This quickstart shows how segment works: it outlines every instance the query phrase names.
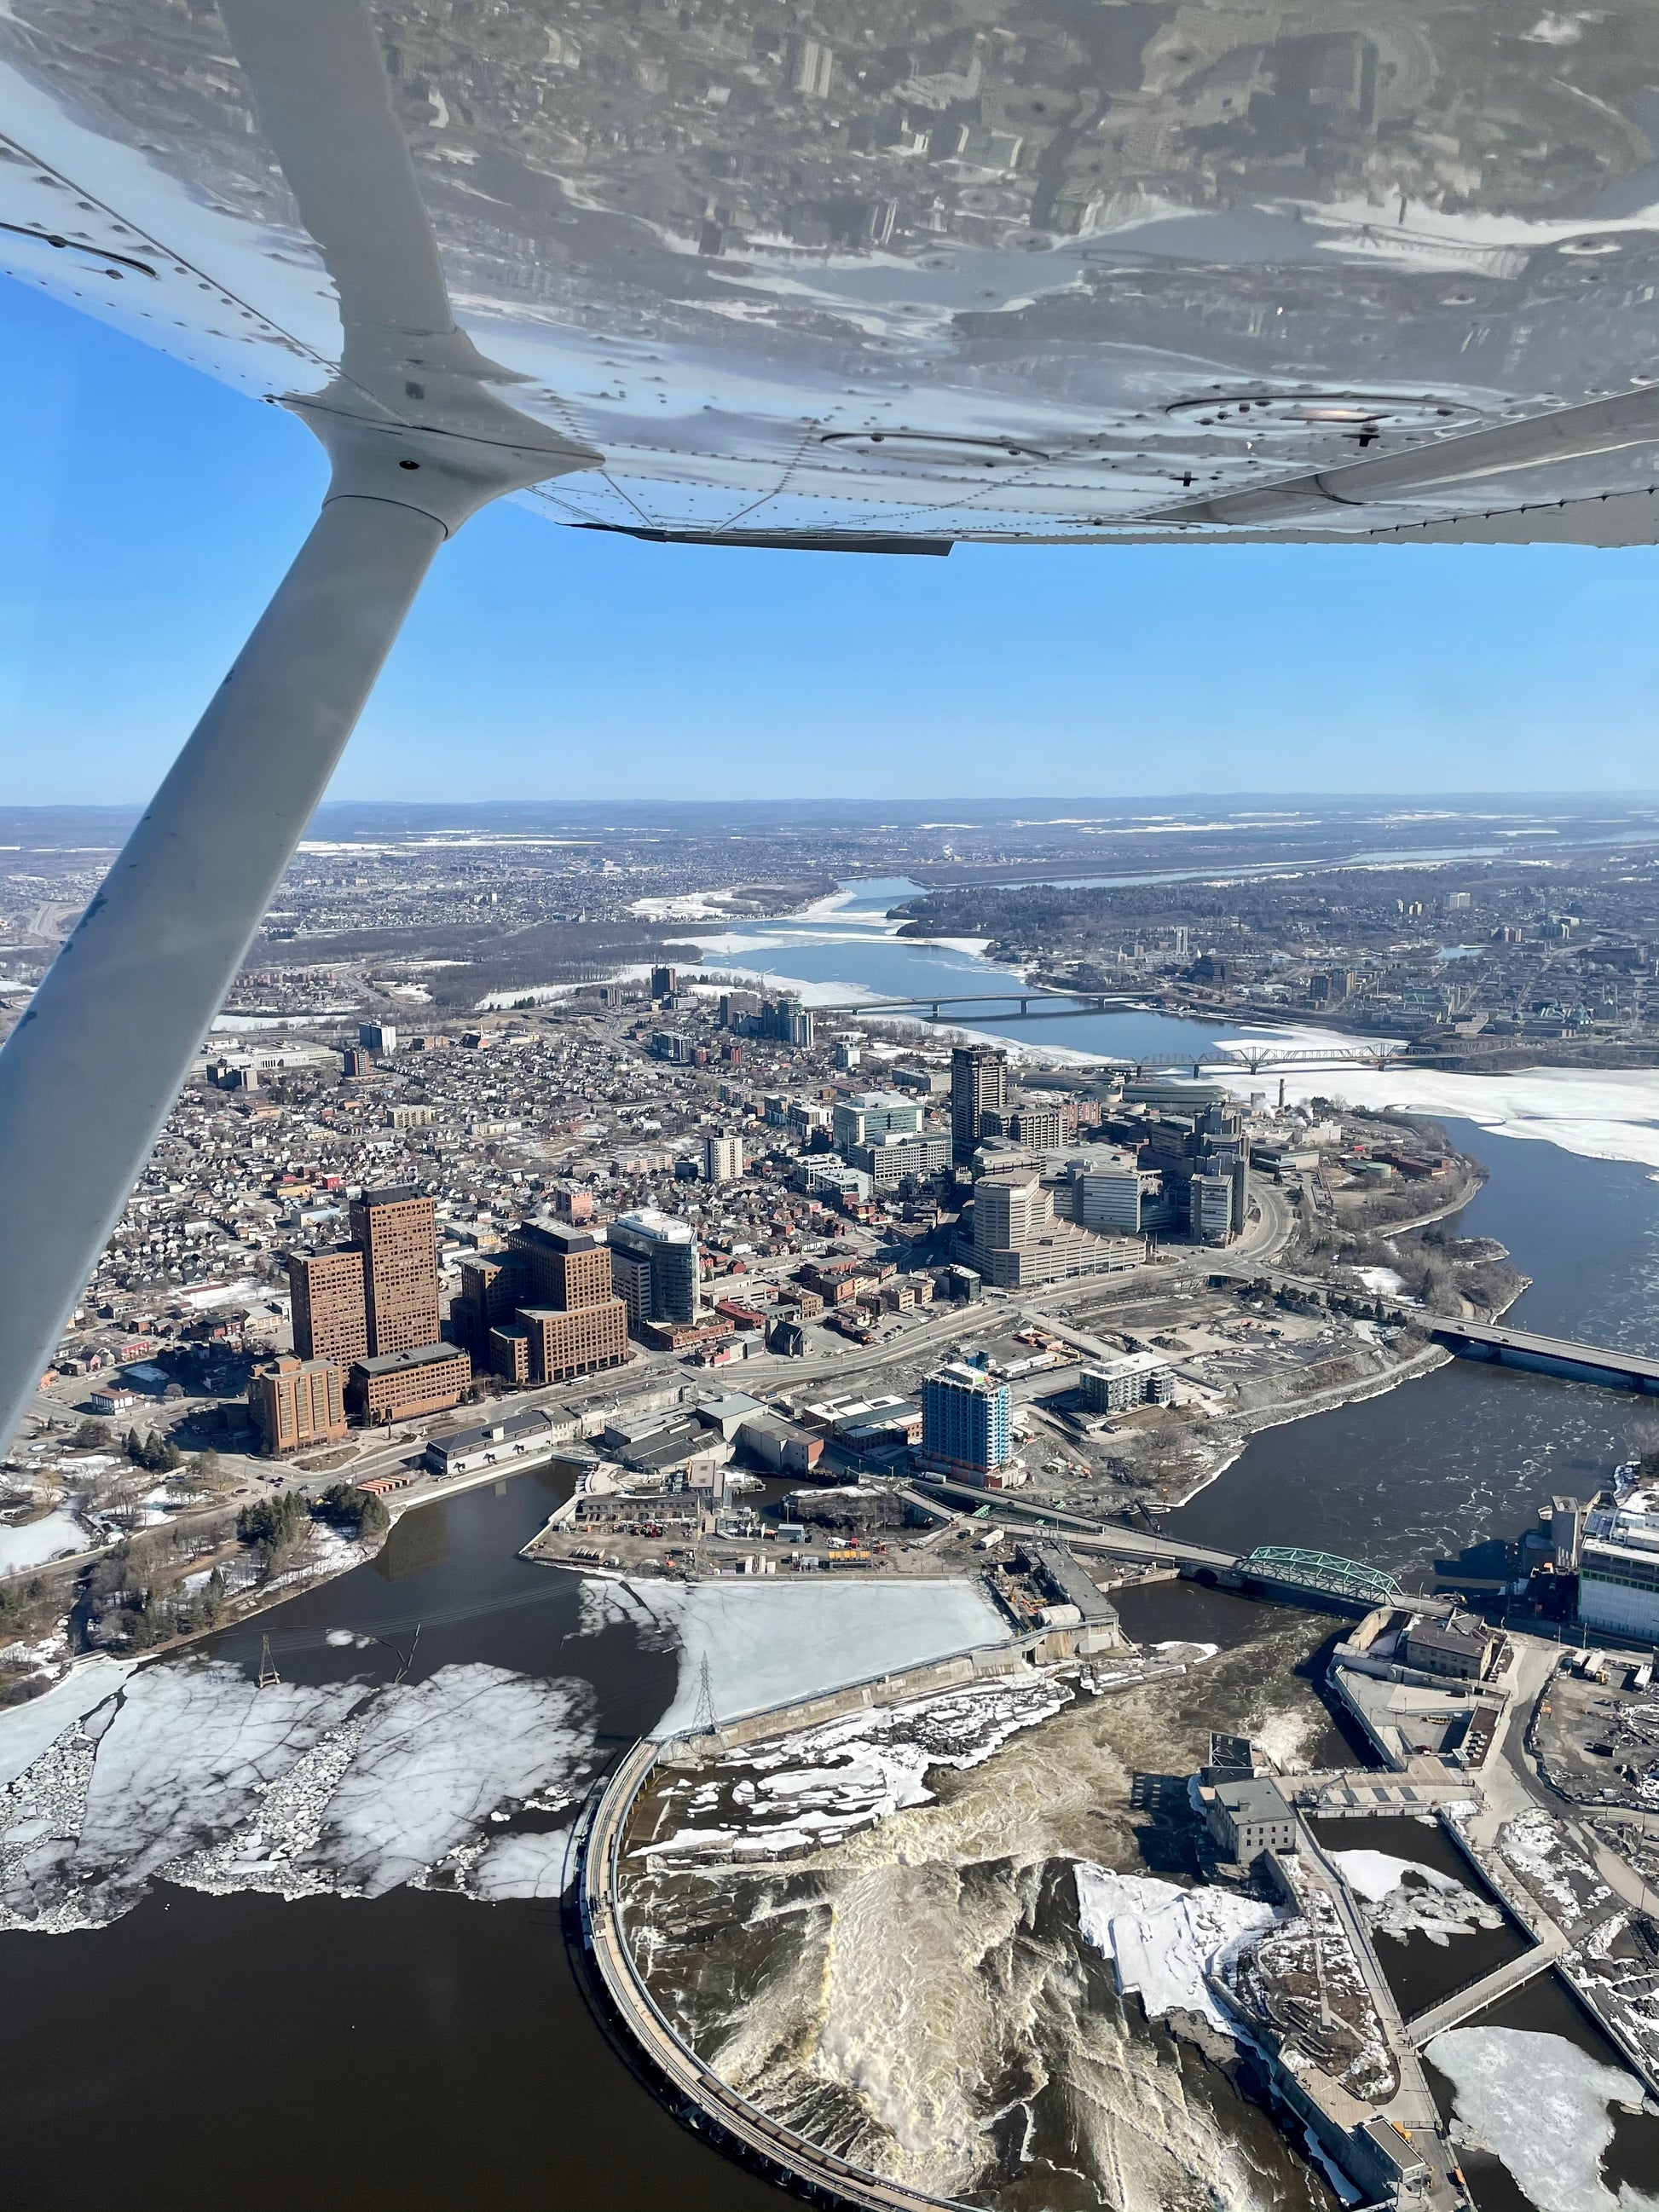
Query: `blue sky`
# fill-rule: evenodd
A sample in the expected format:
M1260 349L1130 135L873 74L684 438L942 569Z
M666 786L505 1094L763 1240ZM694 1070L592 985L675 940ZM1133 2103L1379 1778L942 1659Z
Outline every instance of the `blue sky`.
M1649 788L1659 781L1659 549L1198 548L959 549L945 562L676 549L568 531L506 504L479 516L443 551L331 788L334 798L883 797ZM137 800L155 787L313 519L325 478L321 456L302 426L17 284L0 279L0 418L8 427L0 586L0 799L13 804Z

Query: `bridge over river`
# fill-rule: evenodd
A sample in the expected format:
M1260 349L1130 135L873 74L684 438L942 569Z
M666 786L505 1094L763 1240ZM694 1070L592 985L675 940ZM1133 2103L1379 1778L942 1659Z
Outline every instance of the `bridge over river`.
M915 997L869 998L812 1004L814 1016L873 1016L908 1013L934 1023L1052 1019L1151 1011L1145 996L1013 986L1000 993L923 994ZM1396 1040L1324 1047L1285 1042L1279 1043L1243 1041L1228 1049L1183 1055L1127 1057L1099 1056L1103 1068L1133 1073L1138 1079L1164 1074L1198 1077L1206 1070L1255 1073L1271 1070L1363 1067L1376 1070L1434 1064L1459 1055L1422 1053Z
M1263 1545L1242 1553L1193 1543L1154 1528L1139 1529L1103 1523L1012 1492L987 1492L964 1484L930 1478L908 1486L915 1503L925 1509L936 1498L987 1517L1000 1513L1052 1534L1079 1554L1174 1570L1184 1577L1316 1607L1364 1613L1382 1604L1409 1605L1419 1611L1442 1612L1449 1609L1448 1600L1410 1595L1386 1571L1338 1555L1303 1547Z
M1520 1368L1568 1369L1577 1376L1644 1394L1659 1394L1659 1356L1589 1343L1492 1322L1429 1313L1420 1307L1378 1297L1376 1302L1389 1320L1418 1328L1458 1355ZM1326 1279L1306 1277L1232 1261L1219 1254L1203 1261L1209 1276L1265 1285L1270 1291L1291 1290L1323 1299L1333 1291L1351 1289Z

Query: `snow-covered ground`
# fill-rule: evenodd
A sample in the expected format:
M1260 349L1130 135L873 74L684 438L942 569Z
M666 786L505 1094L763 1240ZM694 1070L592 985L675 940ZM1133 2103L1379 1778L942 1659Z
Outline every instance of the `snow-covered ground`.
M853 1681L1010 1638L1008 1626L975 1583L952 1580L838 1583L800 1578L781 1586L763 1582L685 1585L661 1581L587 1581L582 1585L583 1626L590 1633L617 1620L628 1620L681 1652L677 1695L654 1731L665 1735L689 1728L695 1714L705 1656L716 1718L725 1721Z
M61 1505L37 1519L20 1524L0 1524L0 1574L8 1574L38 1566L56 1558L89 1549L92 1542L73 1512Z
M935 1765L961 1770L984 1763L1012 1734L1048 1719L1072 1700L1073 1689L1051 1674L973 1683L891 1706L866 1710L730 1754L713 1771L702 1769L694 1782L667 1784L668 1814L686 1823L660 1833L633 1854L661 1864L685 1859L756 1860L814 1850L904 1808L931 1801L926 1777Z
M659 921L676 921L730 919L727 910L731 900L738 894L735 888L729 888L699 893L690 893L675 896L642 897L631 902L628 911L642 918Z
M1080 1929L1085 1939L1113 1961L1121 1991L1139 1996L1150 2019L1163 2019L1177 2011L1202 2017L1224 2033L1236 2033L1236 2024L1215 2001L1204 1979L1284 1917L1273 1905L1212 1887L1185 1888L1156 1878L1118 1874L1080 1860L1074 1868Z
M1607 1898L1610 1892L1589 1862L1571 1844L1559 1826L1539 1808L1532 1808L1504 1825L1498 1836L1498 1851L1556 1917L1568 1925Z
M1622 2068L1601 2063L1561 2036L1493 2027L1470 2027L1444 2031L1427 2045L1426 2057L1455 2087L1454 2140L1491 2153L1499 2159L1537 2212L1632 2212L1652 2203L1626 2187L1615 2194L1602 2173L1601 2162L1613 2136L1613 2107L1637 2110L1644 2105L1643 2086Z
M564 1854L543 1834L492 1837L489 1830L521 1808L556 1813L568 1802L594 1759L590 1689L580 1680L538 1680L483 1664L448 1666L420 1684L256 1685L225 1664L189 1661L147 1668L66 1725L0 1793L0 1925L57 1932L104 1924L133 1907L157 1877L216 1893L261 1889L283 1895L375 1896L401 1884L453 1887L477 1896L547 1895L561 1881Z

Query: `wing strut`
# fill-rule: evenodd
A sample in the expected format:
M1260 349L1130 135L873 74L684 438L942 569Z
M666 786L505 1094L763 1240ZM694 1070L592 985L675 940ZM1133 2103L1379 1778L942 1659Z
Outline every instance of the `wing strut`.
M513 380L457 330L368 16L361 0L226 0L224 13L264 128L334 283L344 335L341 372L326 391L289 401L329 450L333 476L320 515L278 591L0 1055L0 1449L13 1435L356 722L439 544L483 503L600 459L514 410L495 387Z

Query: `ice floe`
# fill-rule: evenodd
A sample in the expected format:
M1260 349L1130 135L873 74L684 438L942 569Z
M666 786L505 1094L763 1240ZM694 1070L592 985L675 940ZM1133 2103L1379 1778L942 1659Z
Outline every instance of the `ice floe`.
M1402 1941L1418 1933L1443 1948L1451 1936L1480 1928L1495 1930L1504 1924L1501 1910L1451 1876L1415 1862L1365 1848L1328 1852L1347 1885L1366 1901L1366 1918L1372 1929Z
M715 1717L723 1722L887 1671L895 1671L967 1649L1010 1641L1009 1626L975 1583L954 1580L821 1584L804 1577L782 1586L589 1580L583 1584L581 1632L589 1633L623 1620L678 1647L681 1656L676 1697L654 1732L664 1735L688 1728L696 1713L702 1660L707 1657Z
M1121 1992L1139 1996L1149 2018L1162 2019L1177 2012L1200 2016L1224 2033L1236 2033L1236 2024L1212 1996L1205 1978L1259 1938L1283 1917L1275 1906L1210 1887L1187 1889L1156 1878L1117 1874L1082 1860L1074 1868L1080 1929L1085 1938L1113 1961Z
M134 1662L100 1655L76 1664L59 1683L37 1698L0 1712L0 1789L17 1778L72 1723L105 1701L131 1671Z
M713 1787L702 1773L684 1795L671 1784L664 1802L669 1817L714 1815L654 1836L634 1854L662 1864L679 1858L759 1860L812 1850L906 1808L931 1801L926 1778L933 1767L963 1769L984 1763L1012 1735L1051 1717L1073 1699L1073 1687L1053 1674L978 1682L892 1705L866 1709L731 1753L720 1761Z
M545 1893L550 1847L543 1836L482 1838L491 1819L532 1801L543 1811L568 1802L592 1761L592 1692L581 1680L539 1680L483 1664L446 1667L421 1684L257 1685L224 1663L190 1662L148 1668L67 1726L0 1794L0 1924L52 1931L104 1924L132 1907L157 1877L217 1894L255 1888L291 1897L324 1893L374 1897L401 1883L455 1885L483 1897Z
M469 1871L465 1886L470 1893L490 1903L512 1899L548 1899L558 1896L571 1885L576 1870L571 1830L563 1828L553 1831L506 1835L490 1843Z
M61 1504L37 1518L19 1523L0 1523L0 1573L13 1574L91 1547L93 1542L73 1512Z
M1473 2027L1446 2030L1428 2044L1425 2055L1454 2087L1454 2137L1498 2158L1538 2212L1613 2212L1650 2203L1626 2189L1615 2195L1602 2174L1602 2160L1614 2136L1611 2107L1638 2108L1644 2096L1640 2082L1620 2067L1604 2063L1560 2036L1495 2027Z
M1300 1104L1316 1096L1339 1096L1358 1108L1401 1107L1411 1112L1467 1119L1487 1131L1511 1138L1547 1141L1585 1158L1637 1162L1659 1169L1659 1069L1601 1070L1539 1067L1500 1076L1398 1066L1386 1070L1327 1066L1285 1078L1287 1100ZM1325 1050L1350 1041L1326 1033L1274 1033L1281 1046L1314 1040ZM1260 1085L1260 1079L1243 1071L1229 1085L1241 1094ZM1243 1052L1259 1038L1222 1042L1220 1050Z

